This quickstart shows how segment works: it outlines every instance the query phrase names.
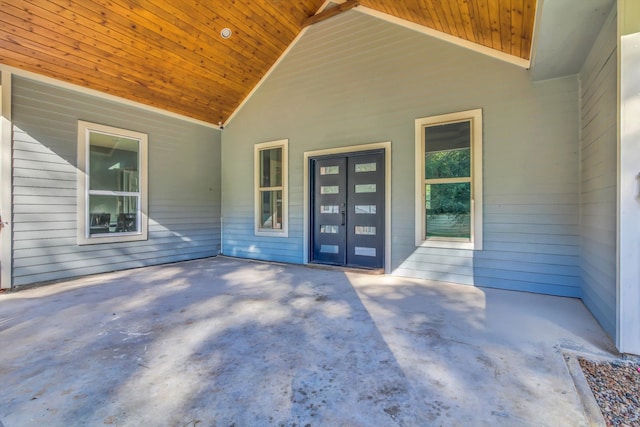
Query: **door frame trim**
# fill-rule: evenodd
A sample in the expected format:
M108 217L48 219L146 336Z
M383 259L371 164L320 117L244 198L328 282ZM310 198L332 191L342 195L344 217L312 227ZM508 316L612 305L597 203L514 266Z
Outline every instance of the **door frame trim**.
M356 145L303 152L303 260L303 264L309 264L310 238L309 222L310 220L309 159L313 157L318 157L336 154L346 154L374 150L384 150L385 160L385 224L384 249L385 253L384 258L384 272L387 274L391 273L391 163L391 141Z

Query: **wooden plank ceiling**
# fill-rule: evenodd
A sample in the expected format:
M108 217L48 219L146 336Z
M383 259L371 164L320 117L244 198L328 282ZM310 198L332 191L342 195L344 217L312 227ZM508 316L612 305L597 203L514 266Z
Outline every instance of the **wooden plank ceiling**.
M0 63L100 91L214 124L224 123L300 32L306 19L318 11L324 0L180 0L164 1L142 0L0 0ZM365 7L397 17L524 59L529 59L537 0L359 0L360 7ZM232 36L226 40L219 35L223 28L232 29Z

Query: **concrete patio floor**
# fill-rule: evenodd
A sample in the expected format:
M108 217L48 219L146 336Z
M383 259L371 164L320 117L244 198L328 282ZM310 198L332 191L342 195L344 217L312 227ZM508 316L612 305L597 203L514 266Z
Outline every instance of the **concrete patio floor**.
M0 421L5 427L97 425L130 426L313 426L588 425L583 409L563 358L562 347L601 355L613 351L612 343L579 300L423 281L394 277L253 262L220 257L95 276L0 295Z

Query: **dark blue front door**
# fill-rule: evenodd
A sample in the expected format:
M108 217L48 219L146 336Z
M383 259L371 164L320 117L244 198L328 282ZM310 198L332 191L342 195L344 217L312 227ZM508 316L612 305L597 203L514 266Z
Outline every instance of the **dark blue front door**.
M376 151L334 156L318 157L310 160L311 180L311 261L316 263L369 268L384 268L384 252L385 162L384 151Z

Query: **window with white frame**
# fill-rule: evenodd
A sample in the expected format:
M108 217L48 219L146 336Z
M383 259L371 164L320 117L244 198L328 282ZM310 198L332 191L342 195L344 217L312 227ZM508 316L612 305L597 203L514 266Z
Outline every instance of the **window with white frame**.
M279 140L271 142L256 144L254 150L255 196L255 234L280 237L288 237L288 204L287 200L288 192L287 184L288 146L288 140Z
M147 240L147 149L148 141L147 134L87 122L78 121L78 244L91 244L143 240Z
M416 142L416 246L426 246L482 250L482 109L472 110L417 119L415 122Z

